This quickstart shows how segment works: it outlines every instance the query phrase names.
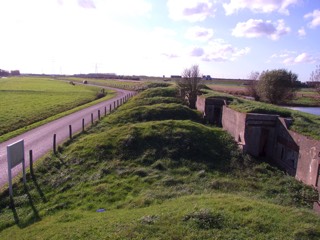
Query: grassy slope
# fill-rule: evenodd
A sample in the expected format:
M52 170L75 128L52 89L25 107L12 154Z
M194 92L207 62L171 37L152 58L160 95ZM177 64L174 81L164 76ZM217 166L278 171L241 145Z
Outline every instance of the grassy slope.
M97 94L100 90L100 88L77 85L74 86L65 82L61 82L43 78L33 78L22 77L18 78L12 78L0 79L0 96L1 100L0 105L1 110L0 121L0 142L13 136L15 130L20 129L14 134L16 135L30 129L29 125L43 120L63 112L66 112L65 115L71 113L66 111L73 109L78 106L83 105L96 99ZM114 94L109 91L107 96L104 100L111 98ZM37 126L40 124L36 124L33 126ZM63 115L60 114L57 118ZM21 128L28 127L25 129L21 129ZM13 134L6 134L11 132Z
M320 219L308 210L316 194L313 190L265 163L260 163L247 156L242 156L228 134L220 129L205 126L199 123L188 120L179 120L177 116L174 120L137 122L134 118L128 118L127 122L113 124L106 118L88 134L79 137L76 142L68 146L57 156L49 156L38 163L32 181L30 173L26 190L19 184L15 184L15 212L8 207L10 202L6 192L0 195L0 239L146 239L318 239L320 235ZM146 97L150 98L157 93L157 97L171 98L174 91L170 89L159 89L146 91L129 101L128 106L137 101L135 108L143 104L139 99ZM126 103L109 117L119 115L127 109ZM146 108L140 107L141 113L148 119ZM95 212L102 207L106 212ZM175 115L181 116L178 110Z

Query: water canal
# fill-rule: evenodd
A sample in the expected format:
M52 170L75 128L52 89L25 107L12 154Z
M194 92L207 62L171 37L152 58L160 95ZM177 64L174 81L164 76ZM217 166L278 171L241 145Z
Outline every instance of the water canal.
M290 109L299 111L308 113L320 116L320 107L286 107Z

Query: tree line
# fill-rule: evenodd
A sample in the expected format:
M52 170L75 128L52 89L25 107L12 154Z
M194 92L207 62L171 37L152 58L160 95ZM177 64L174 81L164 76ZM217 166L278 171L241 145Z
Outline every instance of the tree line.
M20 75L20 71L19 70L15 70L9 71L11 72L1 69L0 70L0 77L2 77L15 76Z
M264 71L260 74L259 72L251 72L249 79L251 80L247 86L248 94L257 100L273 104L277 104L281 103L285 100L291 99L295 96L295 92L305 85L298 80L298 75L285 69L276 69L274 70L268 70ZM201 90L204 86L198 65L194 65L189 68L186 68L182 73L182 77L176 81L180 92L180 96L188 101L189 107L195 109L196 105L197 95L199 95ZM316 70L311 73L310 80L313 84L313 86L320 95L320 65L316 66Z

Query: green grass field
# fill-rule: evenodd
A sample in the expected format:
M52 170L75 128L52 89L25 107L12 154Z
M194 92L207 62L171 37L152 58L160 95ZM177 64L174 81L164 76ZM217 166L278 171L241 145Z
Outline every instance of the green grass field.
M70 110L97 99L97 94L100 90L100 88L84 86L85 85L73 85L66 82L54 80L47 78L40 78L21 77L17 78L0 78L0 107L1 111L0 120L0 141L4 140L3 136L18 129L20 129L63 112ZM114 96L110 91L106 97L109 98Z
M119 88L124 89L133 90L142 88L148 84L148 82L143 81L123 80L105 79L101 79L79 78L70 77L66 78L61 78L63 79L81 83L85 80L90 84L90 83L97 84L102 86Z
M49 155L37 163L33 174L27 173L28 182L26 186L17 180L14 186L14 199L11 208L7 190L0 193L0 239L199 239L320 239L320 219L311 209L312 201L318 197L314 190L266 163L260 162L248 156L241 154L231 137L221 129L202 125L193 110L183 108L177 109L178 100L174 99L176 91L171 88L147 89L119 108L86 133L77 137L74 141L63 146L60 153L55 156ZM162 111L161 118L157 120L150 109L152 105L158 111ZM122 113L133 107L136 112L125 119ZM173 121L171 110L176 112ZM159 104L165 106L159 110ZM145 103L140 99L148 99ZM196 121L191 121L188 116Z

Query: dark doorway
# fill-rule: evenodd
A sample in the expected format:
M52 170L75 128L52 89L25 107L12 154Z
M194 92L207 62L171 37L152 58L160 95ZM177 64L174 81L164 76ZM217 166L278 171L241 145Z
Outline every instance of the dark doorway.
M215 106L214 109L214 113L213 111L214 120L213 118L214 122L213 123L218 126L221 127L222 125L221 121L222 115L222 107L220 106Z
M259 156L262 157L267 155L267 146L269 134L269 130L268 129L262 128L261 131L260 137L259 152Z
M317 189L320 190L320 164L318 167L318 171L316 185Z

